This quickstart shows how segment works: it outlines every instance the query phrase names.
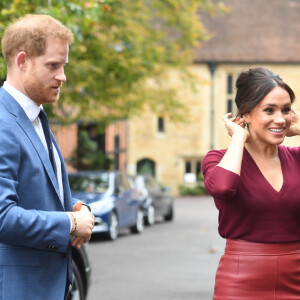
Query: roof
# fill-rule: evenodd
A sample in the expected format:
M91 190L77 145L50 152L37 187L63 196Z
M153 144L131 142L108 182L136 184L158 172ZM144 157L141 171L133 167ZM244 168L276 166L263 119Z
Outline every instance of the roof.
M210 17L201 13L201 18L206 28L212 36L210 40L202 43L202 47L196 50L195 58L195 62L201 62L260 63L295 63L300 62L300 0L225 0L221 1L230 7L230 11L224 15Z

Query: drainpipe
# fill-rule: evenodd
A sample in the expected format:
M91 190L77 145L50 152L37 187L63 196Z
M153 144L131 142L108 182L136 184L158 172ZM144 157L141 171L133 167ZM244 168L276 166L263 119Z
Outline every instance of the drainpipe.
M217 64L214 62L208 62L208 66L210 71L211 79L211 84L210 110L210 150L214 149L214 142L215 136L214 138L215 129L215 125L214 121L215 119L214 117L215 113L214 109L215 105L215 101L214 97L215 93L215 76L214 78L216 67L217 69Z

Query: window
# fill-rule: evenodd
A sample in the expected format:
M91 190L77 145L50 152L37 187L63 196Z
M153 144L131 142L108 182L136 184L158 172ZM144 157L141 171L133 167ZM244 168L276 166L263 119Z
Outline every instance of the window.
M115 135L114 140L115 150L119 150L120 143L120 139L119 135Z
M163 132L165 131L164 126L164 118L162 117L158 117L158 132L164 133Z
M160 189L161 187L157 181L152 177L148 177L147 179L146 177L146 186L149 188L156 189Z
M197 179L198 181L201 175L201 163L202 162L198 161L196 163L196 173Z
M233 92L233 75L231 74L230 73L227 77L227 94L232 94Z
M100 173L102 174L92 175L69 175L69 180L70 186L72 191L77 192L84 192L97 193L101 194L105 192L109 187L109 174L107 173Z
M114 164L115 170L119 170L119 162L120 146L120 139L119 135L115 135L114 140Z
M115 185L115 191L116 189L117 193L119 192L124 192L126 190L130 189L130 187L131 187L128 179L124 174L118 173L115 176L115 181L114 179Z
M185 167L184 182L187 183L196 183L196 182L201 180L201 160L202 159L194 157L196 158L190 158L187 160L185 160Z
M191 173L191 162L187 161L185 164L185 173Z
M233 99L235 98L234 91L235 91L234 86L235 76L232 74L228 74L227 77L227 96L226 94L227 102L227 113L233 113L233 115L235 115L237 110Z
M93 141L97 143L97 150L101 150L104 154L105 152L105 128L103 124L101 123L94 123L92 122L86 125L85 123L83 123L78 125L78 133L79 135L80 131L84 131L88 132L89 136Z
M153 176L154 178L155 176L155 163L154 161L150 159L145 158L140 160L137 163L137 174L148 174Z
M116 174L115 177L114 182L115 188L114 186L115 190L115 193L118 194L119 194L119 193L124 191L123 183L121 174Z
M232 101L233 100L229 99L227 101L227 113L229 113L233 111L233 108Z
M122 180L123 186L126 190L130 189L130 184L128 178L124 175L122 175Z

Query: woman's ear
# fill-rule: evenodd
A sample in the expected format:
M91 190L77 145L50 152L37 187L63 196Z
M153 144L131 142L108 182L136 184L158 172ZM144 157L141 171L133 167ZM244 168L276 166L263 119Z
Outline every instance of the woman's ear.
M249 123L250 119L250 117L249 113L245 113L243 116L244 119L246 123Z

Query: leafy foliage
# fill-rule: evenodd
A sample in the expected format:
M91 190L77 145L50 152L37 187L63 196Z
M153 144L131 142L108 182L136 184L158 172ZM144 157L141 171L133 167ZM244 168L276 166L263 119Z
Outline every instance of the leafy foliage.
M138 174L151 175L153 175L153 169L150 163L146 162L147 163L144 163L138 172Z
M91 140L88 132L84 130L80 130L78 136L78 143L77 147L73 153L70 162L75 169L82 170L109 170L112 164L113 160L107 156L101 151L97 149L97 143Z
M153 111L166 115L176 120L182 119L185 109L184 105L176 96L176 90L168 87L165 83L168 70L175 67L183 70L191 63L193 56L193 48L198 47L200 42L208 38L208 34L202 24L198 14L198 10L205 10L213 15L227 10L222 3L216 3L211 0L105 0L2 0L0 4L0 38L5 28L10 21L27 13L35 13L50 14L72 29L76 39L70 49L70 62L66 69L68 80L64 87L61 99L55 109L55 115L58 120L66 120L72 122L78 119L84 120L99 119L104 122L109 122L115 119L126 118L142 111L145 105L150 105ZM5 78L5 69L4 60L0 59L0 77ZM186 76L190 80L191 75L186 72ZM50 114L52 106L46 108ZM154 84L148 84L149 77Z

